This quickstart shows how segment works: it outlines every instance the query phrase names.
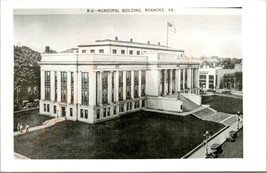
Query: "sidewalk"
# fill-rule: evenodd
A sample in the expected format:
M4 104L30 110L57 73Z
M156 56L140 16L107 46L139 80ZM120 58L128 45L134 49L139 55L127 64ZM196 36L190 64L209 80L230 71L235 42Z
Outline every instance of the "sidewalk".
M48 120L43 123L43 125L33 127L29 128L29 132L42 129L52 126L57 123L60 122L65 121L65 117L61 117L59 118L55 118ZM22 132L22 133L19 131L14 132L14 136L21 135L25 134L26 132L24 128Z
M237 121L232 124L232 125L227 128L222 132L214 138L209 141L208 144L208 151L210 151L210 146L215 143L222 144L227 140L225 139L229 136L229 132L233 130L237 131L237 123L238 125ZM189 156L186 158L206 158L206 146L203 146L199 148L199 149ZM243 125L243 122L242 121L239 124L240 129Z

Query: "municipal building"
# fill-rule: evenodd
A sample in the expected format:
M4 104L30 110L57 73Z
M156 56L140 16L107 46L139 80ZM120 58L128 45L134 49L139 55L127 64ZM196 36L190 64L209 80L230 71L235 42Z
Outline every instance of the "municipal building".
M65 117L69 120L86 122L92 124L112 119L128 113L142 110L147 111L156 111L178 113L183 112L183 99L179 98L182 95L196 104L201 105L201 100L199 94L199 63L194 59L186 58L184 50L175 49L159 44L133 42L132 38L128 41L121 41L116 37L113 39L97 40L91 44L83 45L65 51L60 53L43 53L40 63L41 69L41 85L40 114L50 115L56 117Z

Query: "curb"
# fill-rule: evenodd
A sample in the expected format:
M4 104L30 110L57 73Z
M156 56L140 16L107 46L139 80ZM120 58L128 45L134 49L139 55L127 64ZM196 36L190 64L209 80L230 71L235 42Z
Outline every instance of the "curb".
M200 143L199 145L186 154L182 157L181 158L181 159L185 159L189 157L190 156L199 149L203 146L203 143ZM212 137L208 138L208 141L207 142L211 141L213 139L228 128L231 126L225 126L225 127L213 135Z

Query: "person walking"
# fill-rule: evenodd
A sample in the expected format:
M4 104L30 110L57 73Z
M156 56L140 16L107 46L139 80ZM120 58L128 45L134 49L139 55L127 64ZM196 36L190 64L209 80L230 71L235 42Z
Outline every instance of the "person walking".
M17 131L21 130L20 129L20 123L18 123L17 127Z
M29 132L29 125L27 123L26 128L26 133Z
M20 129L19 127L21 134L23 130L23 125L21 124L20 123Z

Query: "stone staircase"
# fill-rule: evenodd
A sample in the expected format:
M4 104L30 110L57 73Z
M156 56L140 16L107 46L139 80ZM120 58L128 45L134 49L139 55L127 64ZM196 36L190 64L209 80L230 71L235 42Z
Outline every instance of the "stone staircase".
M185 96L181 95L180 96L183 101L183 112L186 112L191 111L197 108L202 107L198 105L187 98Z

